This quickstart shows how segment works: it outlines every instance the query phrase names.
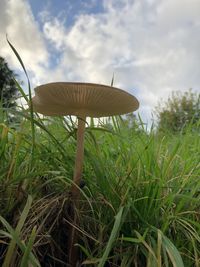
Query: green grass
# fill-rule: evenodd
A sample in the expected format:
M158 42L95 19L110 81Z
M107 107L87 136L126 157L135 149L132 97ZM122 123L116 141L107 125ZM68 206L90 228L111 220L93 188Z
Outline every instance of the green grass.
M116 266L123 267L172 267L200 267L200 140L198 132L194 132L190 126L182 133L174 135L168 133L158 134L152 129L149 133L142 127L129 128L126 121L119 117L114 117L106 121L99 120L95 127L93 119L88 123L85 136L85 153L83 177L86 184L81 191L80 203L77 210L78 222L75 226L78 232L79 259L83 266L112 267ZM63 118L42 117L32 112L30 83L28 82L29 95L27 96L18 83L22 96L29 104L30 109L19 108L15 115L17 119L15 124L7 124L6 119L6 112L13 112L0 109L0 238L0 265L5 267L46 266L67 266L67 243L69 226L71 222L68 211L70 197L69 192L72 181L76 146L76 137L77 123L69 117ZM25 68L16 50L12 47L14 51L26 73Z
M153 131L148 133L140 129L129 129L121 117L114 117L111 124L99 121L99 126L94 127L93 122L89 123L86 132L84 168L83 178L87 184L81 192L80 208L77 212L80 221L78 226L80 259L84 266L178 266L200 266L200 179L200 154L199 150L200 144L199 134L189 131L184 134L160 136ZM76 123L67 118L42 118L35 115L33 119L26 110L21 109L18 114L21 120L17 128L13 129L2 120L0 127L0 151L1 227L0 236L1 266L23 266L45 264L59 266L66 266L67 252L66 248L68 223L67 206L69 198L68 192L72 181L76 143ZM31 125L34 126L34 140L32 134ZM30 204L30 195L33 199Z

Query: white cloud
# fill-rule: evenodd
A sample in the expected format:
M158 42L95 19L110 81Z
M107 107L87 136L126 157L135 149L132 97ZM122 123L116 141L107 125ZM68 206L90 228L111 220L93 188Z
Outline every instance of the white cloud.
M48 65L48 53L37 23L34 18L31 11L30 7L26 1L22 0L1 0L0 5L0 22L1 26L0 31L0 55L6 58L11 65L14 69L20 68L19 62L14 55L6 40L6 33L8 36L8 38L15 47L19 53L28 71L30 71L32 79L37 79L37 77L44 75L44 70Z
M172 90L185 90L191 87L197 90L200 90L199 86L200 82L200 52L199 48L200 42L200 19L198 13L200 9L200 3L198 0L188 1L132 1L105 1L104 5L106 13L97 15L87 15L80 16L72 28L67 37L67 45L81 58L80 63L80 68L84 69L83 74L89 81L104 82L108 82L114 70L116 74L116 80L118 85L136 94L142 103L141 108L154 106L158 101L160 97L167 97Z
M21 0L11 0L7 5L5 0L1 3L7 6L8 13L10 12L9 18L19 12L19 2L22 16L18 17L17 22L4 16L3 21L12 36L12 41L16 43L27 60L27 66L36 73L34 83L42 83L52 81L66 81L79 80L109 84L114 71L116 85L136 95L142 104L140 110L144 117L149 119L151 115L150 109L162 98L166 98L172 90L186 90L192 87L200 91L200 19L199 15L200 5L200 0L117 0L103 0L104 12L95 14L78 14L73 25L66 27L65 21L61 20L60 16L52 18L50 11L41 13L42 19L43 35L39 30L27 3ZM48 67L48 53L45 47L44 39L51 47L52 57L57 55L55 66Z
M45 38L47 38L55 47L58 50L62 49L65 44L63 38L65 35L66 37L66 31L62 22L61 22L56 18L51 19L53 20L49 20L45 22L43 26L43 30Z

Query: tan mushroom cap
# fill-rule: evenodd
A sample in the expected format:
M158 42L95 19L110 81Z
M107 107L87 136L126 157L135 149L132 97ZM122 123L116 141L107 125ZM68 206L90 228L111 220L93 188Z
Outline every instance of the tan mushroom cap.
M32 100L33 104L33 109L38 112L44 115L54 116L59 115L66 115L87 116L96 118L116 115L120 115L132 112L138 109L139 103L137 99L132 95L120 89L113 87L104 85L88 83L83 83L59 82L41 85L35 88L35 95Z

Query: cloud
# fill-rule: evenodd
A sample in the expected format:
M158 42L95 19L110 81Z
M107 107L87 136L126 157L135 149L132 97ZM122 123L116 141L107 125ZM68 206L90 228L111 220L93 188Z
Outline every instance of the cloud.
M137 95L141 102L141 109L148 111L149 114L152 107L158 102L161 97L166 98L172 90L186 90L192 87L199 91L200 75L199 49L200 39L199 31L200 29L200 20L198 14L198 10L200 10L200 2L194 0L189 2L187 1L126 1L104 1L104 13L96 14L83 14L78 16L74 24L65 34L61 34L58 43L62 43L64 47L61 63L62 68L69 69L72 65L73 73L72 78L75 77L92 82L109 83L114 71L116 79L116 85L121 87Z
M6 40L6 33L8 38L12 43L18 51L23 61L33 80L38 76L43 76L45 68L48 67L48 53L41 33L39 29L38 25L33 16L29 5L27 1L21 0L1 0L0 5L0 25L1 23L0 34L1 46L0 53L6 59L14 69L21 68L18 61L12 52Z
M12 1L7 6L7 10L14 15L18 11L16 2L21 3L21 9L24 15L20 17L16 26L14 21L10 22L4 18L4 23L12 34L18 46L27 60L29 67L35 74L34 84L55 81L72 81L76 80L109 84L115 72L115 85L135 94L141 102L140 111L145 119L150 120L152 107L156 105L161 98L166 98L172 90L186 90L192 87L199 92L200 78L200 34L200 19L199 15L200 5L200 0L141 0L106 0L102 1L103 8L101 12L93 13L79 12L74 15L73 24L69 25L60 16L54 17L49 12L42 11L43 16L40 22L42 33L32 15L30 8L27 3L21 0ZM25 36L19 35L20 27Z
M43 32L46 39L50 41L56 50L61 50L65 44L64 39L64 38L66 35L66 31L64 26L62 22L57 19L59 18L54 18L50 20L49 21L48 17L44 23L43 28Z

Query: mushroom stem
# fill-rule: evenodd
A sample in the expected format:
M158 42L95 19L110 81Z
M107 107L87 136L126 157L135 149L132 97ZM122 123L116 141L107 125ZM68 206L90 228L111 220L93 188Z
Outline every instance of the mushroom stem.
M78 196L79 188L81 180L83 167L84 148L84 141L85 123L86 118L85 116L80 117L82 118L78 118L78 122L77 139L77 148L76 153L75 166L73 179L74 185L73 183L71 191L72 195L72 198L77 198Z
M79 207L79 200L80 192L79 188L82 175L83 166L84 148L84 141L85 123L86 117L81 116L83 117L79 118L78 119L77 141L77 148L76 153L75 166L73 180L73 184L71 190L71 199L69 207L69 213L70 219L72 223L69 227L68 246L68 257L70 266L73 267L77 266L78 258L78 249L75 245L77 242L78 237L77 234L77 230L74 228L78 225L78 221L77 210Z

